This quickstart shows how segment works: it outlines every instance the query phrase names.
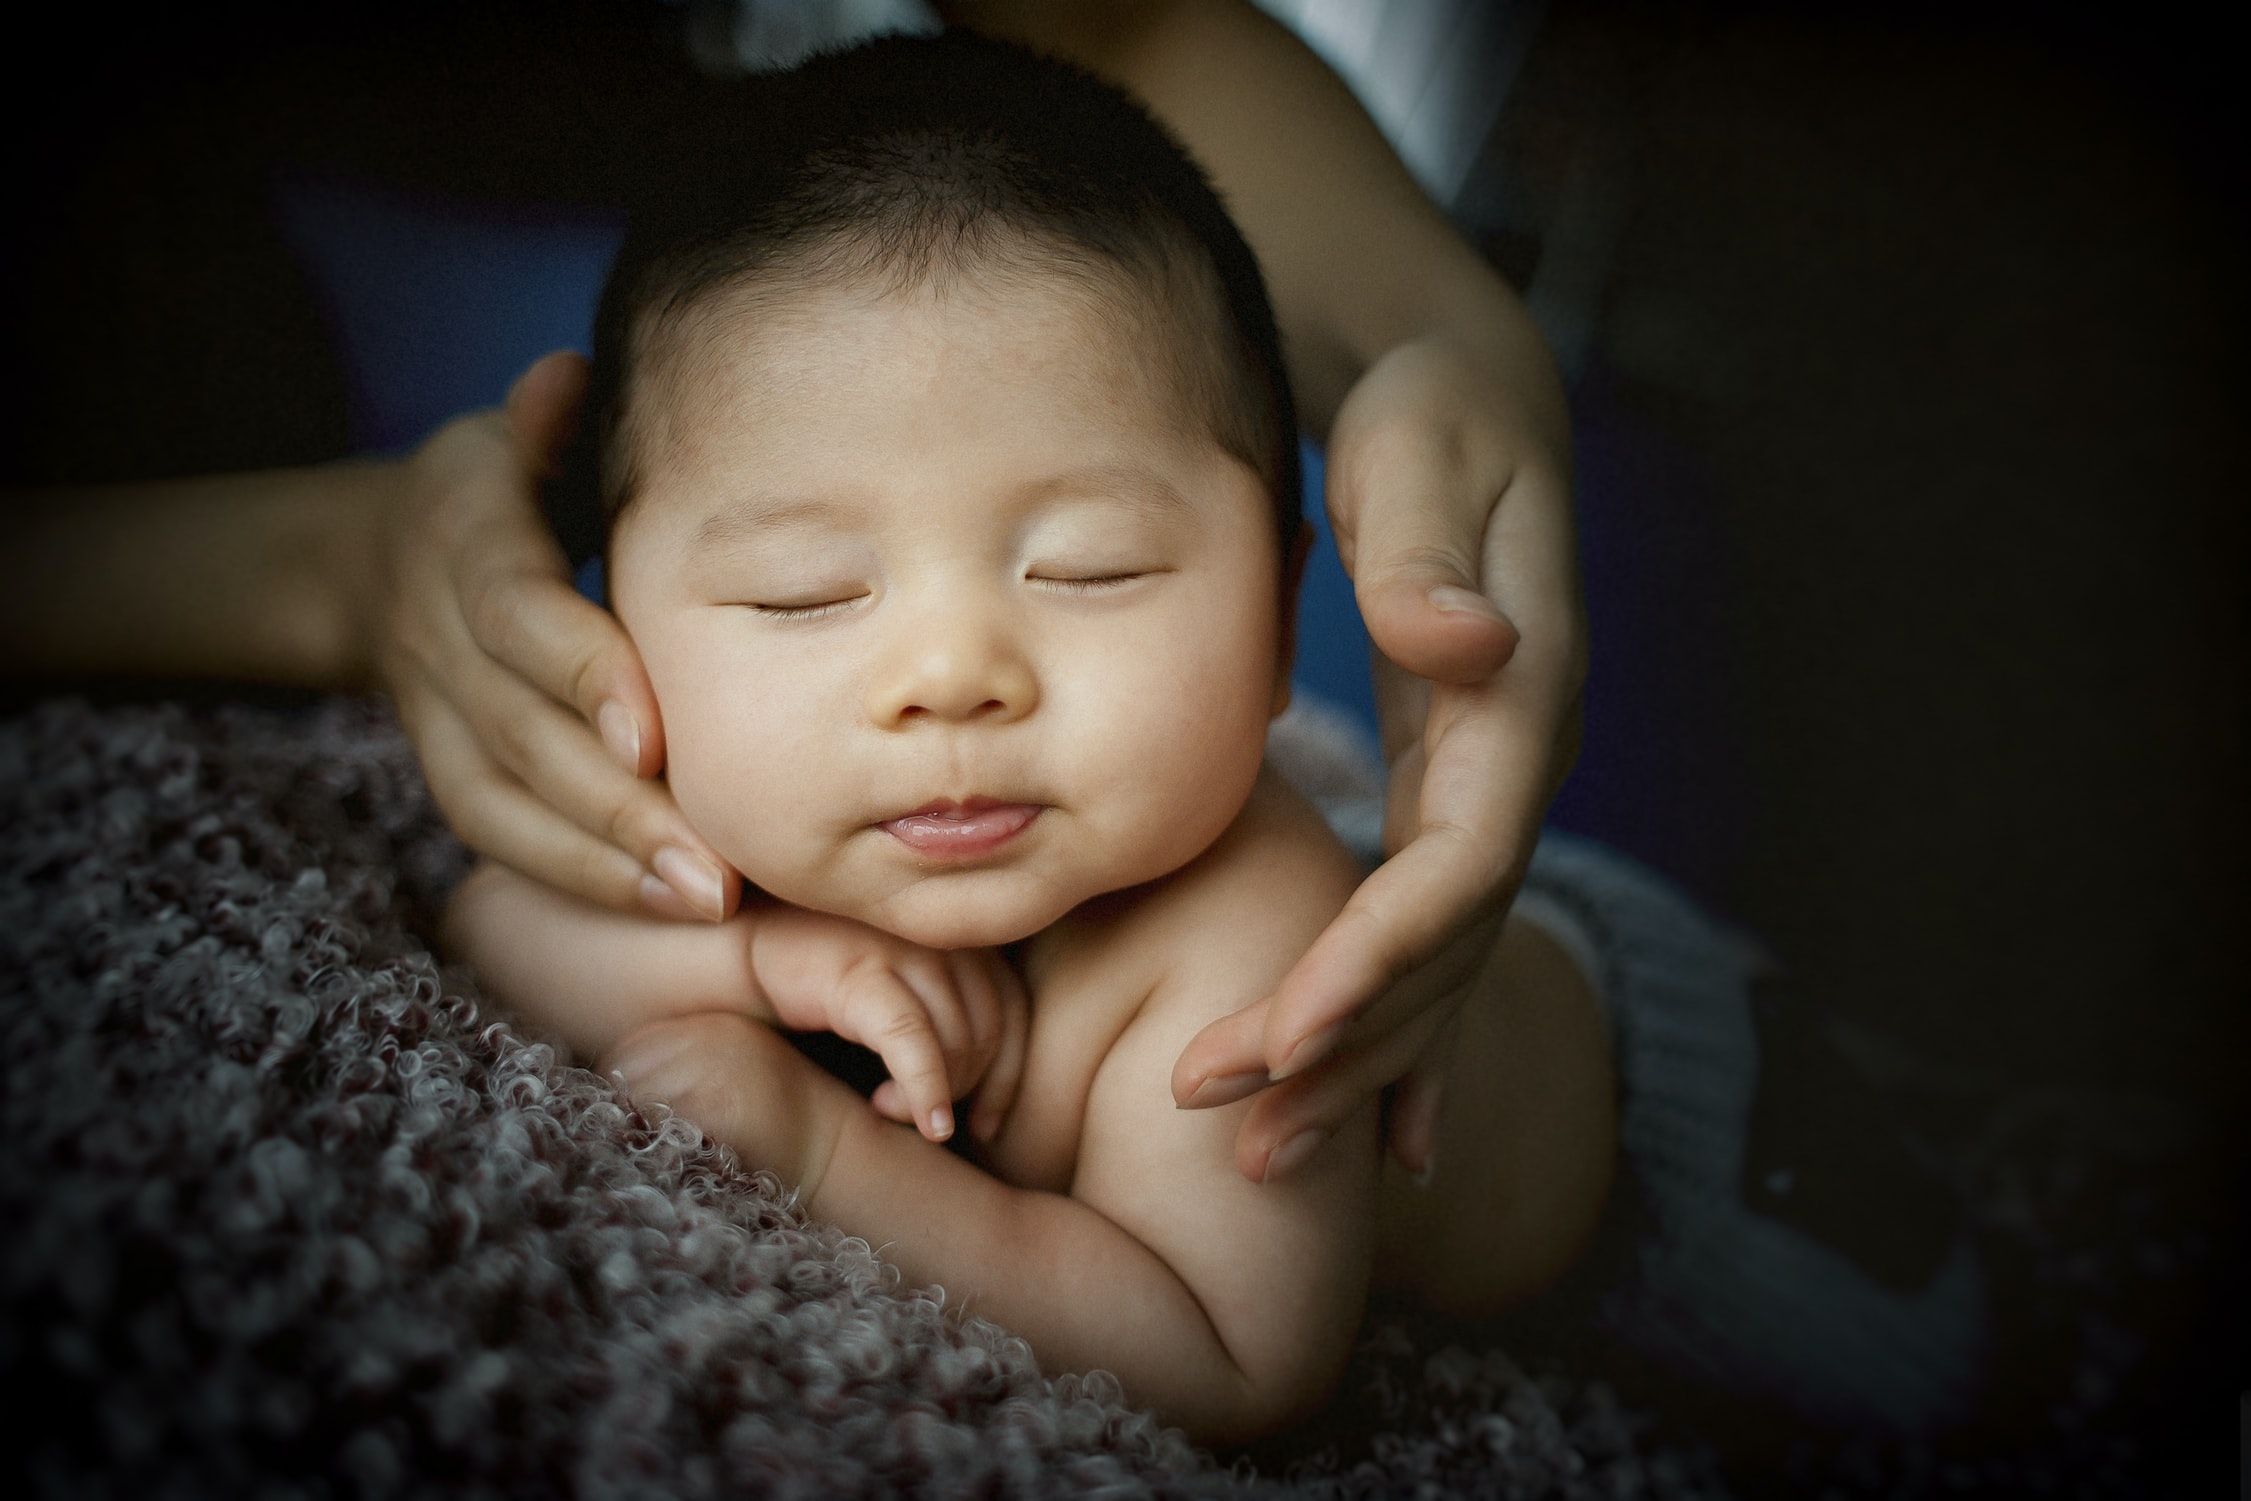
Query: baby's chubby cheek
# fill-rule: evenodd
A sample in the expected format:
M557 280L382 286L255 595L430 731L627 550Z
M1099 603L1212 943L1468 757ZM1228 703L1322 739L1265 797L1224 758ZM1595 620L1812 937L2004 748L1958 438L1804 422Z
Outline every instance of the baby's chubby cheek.
M701 709L666 715L668 782L684 816L721 856L761 888L789 900L804 901L801 888L833 845L834 832L852 822L849 791L839 786L834 749L824 756L802 738L716 711L708 698Z

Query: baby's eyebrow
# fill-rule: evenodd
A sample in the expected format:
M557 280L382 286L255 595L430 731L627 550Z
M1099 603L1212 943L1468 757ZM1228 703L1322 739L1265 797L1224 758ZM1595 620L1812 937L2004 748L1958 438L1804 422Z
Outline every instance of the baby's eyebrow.
M724 507L706 516L697 528L695 543L698 550L731 546L756 540L777 531L838 522L849 509L832 499L813 497L750 500Z
M1034 504L1062 497L1084 498L1120 502L1132 509L1161 517L1193 512L1195 504L1163 475L1149 468L1131 464L1101 464L1070 470L1044 478L1026 487L1021 499Z
M1083 500L1116 504L1151 517L1166 518L1190 514L1196 509L1191 499L1159 472L1141 465L1121 463L1092 465L1054 473L1021 486L1013 500L1028 510L1058 500ZM694 543L696 550L718 550L757 542L782 531L844 526L860 516L860 508L832 496L778 496L747 498L710 513L698 525Z

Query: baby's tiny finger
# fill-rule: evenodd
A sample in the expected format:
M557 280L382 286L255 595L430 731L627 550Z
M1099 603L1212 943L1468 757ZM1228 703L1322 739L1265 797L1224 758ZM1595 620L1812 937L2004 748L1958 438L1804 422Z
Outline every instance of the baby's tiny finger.
M949 955L950 967L963 1010L967 1029L964 1052L958 1061L960 1069L952 1079L958 1096L976 1090L999 1045L1002 1022L1001 1004L984 950L956 950Z
M895 1081L887 1079L880 1083L870 1097L870 1106L885 1118L900 1124L915 1124L912 1108L908 1103L904 1094Z
M910 1105L912 1122L932 1141L948 1140L953 1131L952 1099L943 1054L924 1006L908 985L888 968L868 964L847 974L840 1014L846 1019L838 1032L874 1050Z
M980 1141L990 1141L997 1135L1012 1108L1022 1082L1029 1041L1029 1006L1019 979L1006 962L994 954L995 985L1001 1013L998 1045L974 1099L972 1130Z
M948 1080L948 1100L966 1093L973 1083L971 1029L963 998L958 992L951 955L936 951L918 950L897 962L895 967L905 985L921 1003L943 1057Z

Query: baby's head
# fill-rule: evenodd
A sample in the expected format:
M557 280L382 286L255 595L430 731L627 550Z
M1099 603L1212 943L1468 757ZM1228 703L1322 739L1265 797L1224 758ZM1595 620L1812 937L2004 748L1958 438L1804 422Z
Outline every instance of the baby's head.
M1256 262L1197 170L1135 105L1080 73L1007 48L948 40L881 45L820 63L784 83L766 134L713 173L715 192L629 232L600 313L588 436L573 465L603 502L612 601L646 662L663 714L671 786L688 818L751 879L784 900L859 918L934 947L1000 943L1035 933L1091 897L1169 875L1209 848L1242 809L1287 683L1288 610L1299 543L1294 419Z

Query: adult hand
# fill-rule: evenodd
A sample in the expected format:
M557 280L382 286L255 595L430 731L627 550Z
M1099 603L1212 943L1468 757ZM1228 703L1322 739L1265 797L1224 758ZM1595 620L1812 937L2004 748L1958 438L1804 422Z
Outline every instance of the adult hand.
M378 538L370 634L377 675L396 705L440 810L467 845L535 879L607 906L717 921L732 912L741 889L735 872L691 829L656 775L665 759L658 705L634 647L613 616L577 595L535 495L570 429L586 388L586 364L574 354L556 352L531 365L510 391L504 410L461 417L426 440L405 469L405 494L385 512Z
M1427 1171L1435 1142L1444 1036L1494 947L1548 802L1576 754L1585 653L1561 416L1540 414L1473 351L1439 338L1399 345L1369 369L1340 407L1328 448L1330 520L1375 645L1389 782L1385 844L1389 856L1268 999L1211 1025L1186 1048L1172 1076L1176 1100L1192 1108L1218 1105L1264 1089L1237 1136L1237 1168L1258 1182L1311 1154L1303 1145L1276 1157L1283 1144L1332 1129L1373 1092L1397 1083L1390 1120L1391 1150L1411 1171Z

